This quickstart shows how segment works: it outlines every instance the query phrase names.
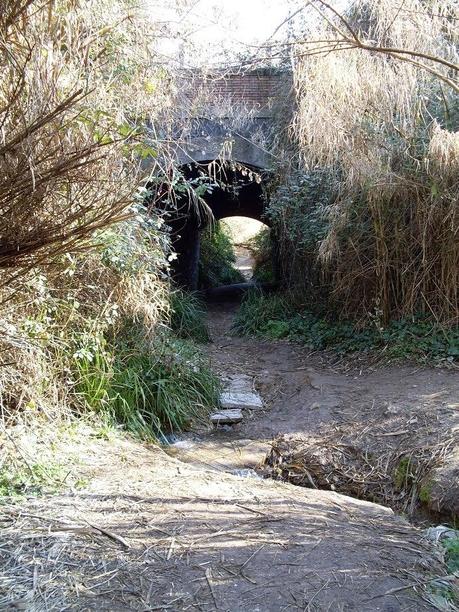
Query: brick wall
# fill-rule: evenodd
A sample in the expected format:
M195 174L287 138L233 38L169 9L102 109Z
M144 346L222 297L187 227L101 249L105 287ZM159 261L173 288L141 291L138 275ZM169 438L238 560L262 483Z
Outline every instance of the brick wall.
M258 70L243 74L213 74L205 77L194 75L193 82L193 91L201 90L209 102L219 99L229 99L235 103L240 103L250 107L262 108L269 105L272 99L277 97L280 89L282 85L289 81L291 77L286 73L282 73L265 70Z
M236 102L258 105L262 106L268 103L269 99L275 96L277 87L279 80L279 76L269 75L261 75L249 73L245 75L231 75L218 79L206 83L206 89L209 89L213 95L220 97L230 97Z

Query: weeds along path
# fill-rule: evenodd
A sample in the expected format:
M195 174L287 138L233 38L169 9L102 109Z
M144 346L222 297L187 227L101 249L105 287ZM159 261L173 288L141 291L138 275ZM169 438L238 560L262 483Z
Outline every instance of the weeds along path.
M185 462L169 455L160 448L117 437L107 440L87 437L78 441L82 475L89 483L81 490L4 505L0 517L0 608L35 610L158 610L245 611L324 610L395 611L448 609L447 601L454 589L454 578L448 576L439 549L424 537L424 531L394 514L390 509L333 492L293 486L288 483L231 474L230 470L254 465L269 448L269 439L278 433L320 432L323 426L330 429L357 419L360 410L357 397L368 398L361 405L378 413L385 401L396 407L411 394L430 395L449 389L452 393L454 381L446 372L431 371L433 381L412 372L411 378L387 380L387 385L378 388L379 372L356 378L306 361L299 349L285 343L268 343L228 336L232 312L214 310L210 317L214 341L208 351L218 371L252 373L268 405L266 411L237 429L196 434L174 449Z

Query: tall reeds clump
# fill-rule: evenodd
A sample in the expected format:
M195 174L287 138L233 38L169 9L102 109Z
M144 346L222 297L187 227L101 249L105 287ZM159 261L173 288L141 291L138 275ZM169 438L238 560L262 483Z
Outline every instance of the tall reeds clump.
M81 2L77 0L5 0L0 11L0 319L1 336L0 387L2 414L7 415L21 406L37 404L35 396L45 396L48 407L58 401L51 387L60 386L52 377L53 362L44 351L44 342L61 313L77 301L93 307L93 311L102 314L107 293L104 282L83 301L74 294L79 292L90 293L91 282L85 276L88 266L87 258L83 256L104 229L128 217L140 180L135 123L150 102L143 96L126 95L128 88L142 82L146 74L145 39L136 30L135 19L124 0L104 0L100 2ZM77 292L72 287L78 278L81 282ZM102 270L92 256L94 270ZM109 290L116 293L119 281Z
M206 389L199 389L201 366L195 371L188 355L180 358L181 350L168 336L169 304L169 236L163 220L145 207L150 193L143 187L149 178L142 175L142 162L148 155L168 162L158 143L143 128L169 112L170 75L152 61L151 44L156 28L131 0L5 0L0 11L0 271L0 445L16 455L15 432L35 430L79 413L100 413L102 417L120 419L125 426L152 431L184 424L187 411L196 412L215 397L215 381L202 369ZM167 381L175 384L174 393L182 398L179 415L173 413L173 401L166 401ZM181 376L175 376L174 369L180 368ZM6 461L4 452L0 466Z
M109 83L110 71L106 65L112 39L111 29L116 27L116 16L111 13L104 33L93 12L94 4L75 1L25 0L6 0L0 15L0 123L2 127L0 149L0 269L10 271L11 275L3 275L1 285L5 286L13 278L36 266L51 263L56 255L82 248L82 243L100 229L123 218L137 183L131 178L136 174L135 164L120 155L120 143L126 134L126 108L117 106L119 95L113 93L115 83ZM122 3L110 3L113 9L119 9Z
M315 267L321 286L327 288L328 298L336 311L344 316L359 316L377 313L382 321L423 313L447 324L459 322L459 175L458 171L459 139L459 104L456 84L457 74L451 67L458 59L457 15L451 2L424 3L418 0L396 3L385 0L362 0L342 19L328 9L329 3L315 2L318 18L315 31L306 33L305 41L296 45L294 71L297 100L297 111L292 130L301 154L301 172L305 178L326 171L330 196L326 203L313 199L303 212L303 226L308 227L308 215L320 217L320 227L306 265ZM301 240L289 259L303 265ZM404 54L407 49L418 55Z

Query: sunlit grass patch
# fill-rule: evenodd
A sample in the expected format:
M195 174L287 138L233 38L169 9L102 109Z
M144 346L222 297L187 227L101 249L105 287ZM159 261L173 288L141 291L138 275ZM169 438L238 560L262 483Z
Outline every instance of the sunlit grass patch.
M202 290L222 285L243 282L244 278L240 271L235 267L236 260L236 256L233 244L225 226L217 222L204 230L201 237L201 249L199 267L199 286Z
M2 449L2 456L0 462L0 498L40 496L46 494L53 494L64 489L77 489L86 485L87 479L81 475L81 449L91 438L96 437L99 423L96 419L72 419L64 418L51 421L42 416L24 413L18 419L15 426L0 432L0 445Z
M106 418L107 422L121 424L128 430L147 438L162 438L167 432L184 430L195 422L203 420L213 406L217 404L220 385L194 344L177 339L166 333L151 342L145 339L140 328L133 324L125 327L100 353L89 356L84 355L76 362L78 380L76 388L88 409Z

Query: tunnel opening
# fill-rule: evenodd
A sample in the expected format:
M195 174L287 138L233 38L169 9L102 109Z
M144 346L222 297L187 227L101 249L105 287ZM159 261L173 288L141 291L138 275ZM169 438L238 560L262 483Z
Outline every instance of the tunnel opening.
M198 290L206 291L225 285L238 285L243 283L258 284L258 275L263 273L266 266L266 259L270 260L270 254L267 250L270 244L269 239L270 230L266 224L248 217L232 216L212 223L200 232L200 252L198 282Z
M230 241L229 248L233 248L231 227L239 227L227 219L241 218L246 219L243 225L247 228L252 221L269 228L269 220L266 215L268 173L262 169L248 166L236 161L214 161L197 162L183 166L181 170L189 188L178 194L175 204L176 218L171 220L173 246L177 256L173 270L175 282L183 288L193 291L210 289L209 283L202 282L204 264L201 247L208 248L209 241L216 232L219 241ZM248 269L240 271L239 282L248 282L245 278L249 273ZM250 263L246 262L241 268L251 268ZM208 259L207 266L217 263ZM222 284L231 284L230 278ZM212 248L207 256L212 258Z
M263 222L246 217L238 216L223 218L220 223L231 241L235 257L235 267L244 279L246 281L252 281L257 282L261 280L267 280L268 268L271 257L271 228ZM272 277L268 280L275 280Z

